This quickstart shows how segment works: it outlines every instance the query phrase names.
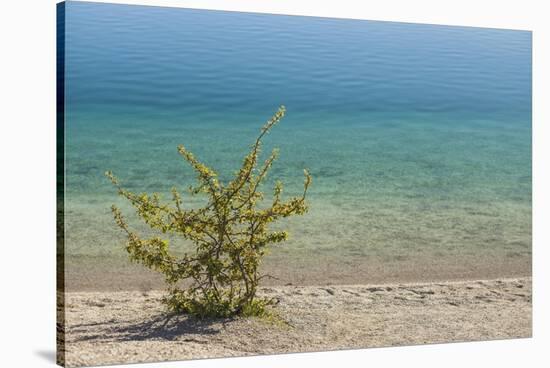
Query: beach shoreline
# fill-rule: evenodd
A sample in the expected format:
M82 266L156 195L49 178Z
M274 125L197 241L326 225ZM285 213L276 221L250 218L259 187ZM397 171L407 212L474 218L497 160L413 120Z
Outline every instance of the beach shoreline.
M272 252L261 265L261 272L274 277L262 280L261 286L281 286L290 285L299 286L404 283L462 281L483 279L514 278L529 277L532 273L532 263L530 251L527 255L505 255L486 252L478 254L458 254L454 257L439 257L435 254L429 255L424 254L401 256L390 259L378 256L366 257L338 257L331 254L299 253L293 256L279 252ZM90 291L145 291L162 290L166 287L161 274L150 270L139 264L131 263L125 255L121 257L87 257L65 256L63 273L64 281L64 290L69 292Z
M428 282L306 286L263 286L258 295L277 299L278 303L274 309L282 322L276 323L254 318L201 320L180 316L167 320L164 308L159 300L164 291L84 291L63 293L66 345L63 357L67 366L96 365L286 353L425 344L532 337L532 285L531 277L482 280Z

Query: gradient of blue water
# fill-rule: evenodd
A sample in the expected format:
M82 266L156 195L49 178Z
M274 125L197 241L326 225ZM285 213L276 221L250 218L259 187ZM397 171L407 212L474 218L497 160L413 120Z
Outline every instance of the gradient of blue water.
M284 180L289 195L300 190L302 168L309 167L315 181L311 190L311 213L289 224L294 235L287 249L323 249L329 252L361 255L421 253L452 257L465 252L473 257L481 251L530 256L531 236L531 32L520 31L273 15L137 6L68 2L66 12L66 241L68 254L110 254L121 245L108 210L111 203L121 203L103 173L112 169L131 190L167 192L174 184L183 188L193 183L194 174L177 155L176 146L184 143L197 157L218 170L223 180L229 177L266 119L283 103L289 114L266 139L266 150L279 146L282 155L270 178Z

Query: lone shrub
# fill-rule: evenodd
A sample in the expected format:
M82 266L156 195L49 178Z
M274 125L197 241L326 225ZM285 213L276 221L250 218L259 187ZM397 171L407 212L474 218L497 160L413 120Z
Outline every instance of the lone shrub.
M294 215L302 215L308 210L305 199L311 181L311 175L304 169L305 177L303 195L284 201L280 198L283 188L281 181L275 184L272 203L267 207L259 207L265 197L259 188L278 155L276 148L262 165L258 165L262 138L284 117L285 109L282 105L274 116L265 124L250 151L244 158L242 166L231 181L225 184L220 181L216 172L199 161L182 145L178 146L178 151L197 173L198 186L188 188L191 195L205 194L209 201L204 207L196 209L184 209L181 196L176 187L172 189L172 203L163 203L159 194L133 193L123 188L115 176L110 172L105 173L118 189L118 193L130 201L140 218L153 229L166 233L176 234L194 243L194 251L178 258L171 254L168 241L159 237L144 239L130 229L119 209L113 205L112 210L116 224L126 233L128 241L126 247L130 259L162 273L168 285L168 294L163 300L171 311L187 313L200 317L226 317L236 315L264 315L271 300L256 297L259 281L266 276L259 273L260 263L270 244L283 242L288 236L287 231L270 231L268 225L276 220Z

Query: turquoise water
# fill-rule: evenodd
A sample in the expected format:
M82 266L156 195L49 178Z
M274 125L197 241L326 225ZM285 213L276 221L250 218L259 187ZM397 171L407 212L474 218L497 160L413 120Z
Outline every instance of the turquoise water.
M264 152L279 146L281 155L265 188L269 190L274 179L281 179L289 196L302 189L302 168L309 168L314 180L310 195L311 212L287 223L292 235L281 254L290 258L315 256L367 258L387 262L421 256L451 260L468 269L468 260L489 254L494 260L531 256L531 32L521 31L181 9L72 2L66 5L65 143L66 183L65 195L66 255L123 257L122 238L114 224L108 207L115 202L127 209L103 174L112 169L127 188L138 191L167 193L173 185L183 189L194 182L194 174L178 155L176 145L183 144L226 179L235 171L261 126L282 103L287 107L287 115L267 138Z

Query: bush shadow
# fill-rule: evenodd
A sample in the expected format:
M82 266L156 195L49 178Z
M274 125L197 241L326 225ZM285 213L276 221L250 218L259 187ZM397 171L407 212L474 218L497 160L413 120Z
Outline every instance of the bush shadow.
M211 335L218 334L226 325L234 319L230 318L220 319L200 319L186 315L170 315L162 314L151 318L145 321L136 323L129 323L117 321L113 321L78 325L74 326L74 330L77 334L82 336L76 338L75 341L105 340L112 341L132 341L155 340L176 340L186 336L190 337L198 335ZM89 330L94 330L91 334L85 332Z

